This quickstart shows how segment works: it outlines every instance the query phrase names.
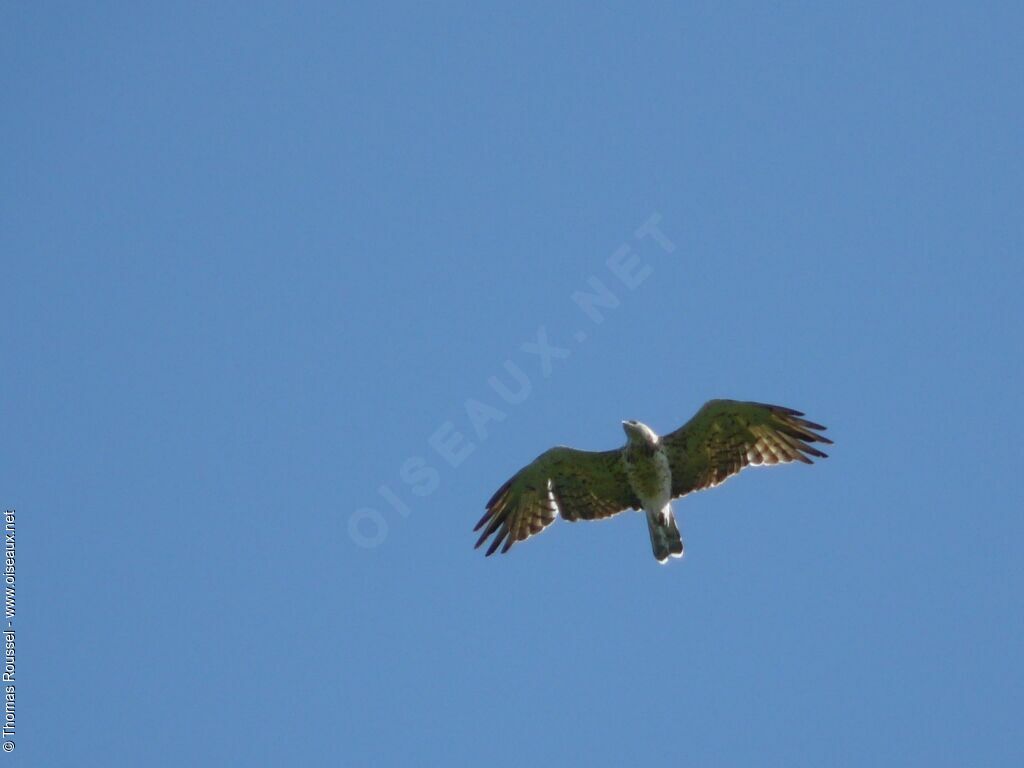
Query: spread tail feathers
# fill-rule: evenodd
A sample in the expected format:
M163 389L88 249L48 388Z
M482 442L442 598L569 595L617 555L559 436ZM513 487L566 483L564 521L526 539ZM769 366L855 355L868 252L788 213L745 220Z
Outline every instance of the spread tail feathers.
M684 548L680 533L670 506L666 505L663 509L656 511L646 511L646 513L653 553L658 562L664 564L670 556L675 557L682 557Z

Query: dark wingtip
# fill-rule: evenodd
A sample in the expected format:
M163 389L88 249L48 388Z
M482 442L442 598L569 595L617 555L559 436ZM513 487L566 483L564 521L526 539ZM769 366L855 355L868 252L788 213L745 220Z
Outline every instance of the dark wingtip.
M773 408L784 413L789 418L783 420L789 422L789 426L796 429L800 434L794 435L803 441L810 442L816 442L829 445L834 444L832 440L819 432L827 430L827 426L802 418L805 413L780 406L770 406ZM809 451L814 455L823 458L827 458L827 454L808 447Z
M769 409L770 410L782 413L789 416L801 417L805 415L803 412L783 406L772 404L757 403L756 405L760 405Z
M827 427L823 425L805 420L803 419L799 419L798 422L800 426L814 430L827 430Z
M510 488L513 478L505 482L492 496L485 506L489 509L491 509L505 492Z
M496 536L492 541L489 546L485 553L485 556L488 557L492 556L498 549L502 542L502 536Z
M489 509L488 510L474 527L473 530L474 532L480 529L488 520L491 516L493 510Z

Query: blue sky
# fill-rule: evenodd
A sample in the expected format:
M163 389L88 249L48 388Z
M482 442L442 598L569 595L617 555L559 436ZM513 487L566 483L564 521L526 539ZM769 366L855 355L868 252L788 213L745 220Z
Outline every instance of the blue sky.
M2 25L5 122L3 190L2 500L19 513L18 740L10 765L623 765L665 760L693 765L1011 765L1022 760L1024 520L1020 487L1022 223L1024 15L1015 4L793 3L341 7L335 4L192 4L6 8ZM599 450L621 445L623 418L671 431L712 396L762 400L799 408L831 428L833 457L817 464L745 473L718 490L676 502L688 556L663 568L653 561L641 516L556 526L501 558L483 559L470 532L490 494L513 472L554 443ZM597 324L573 298L596 280L616 297ZM521 402L504 403L488 379L514 384L507 363L530 383ZM461 441L458 467L431 444ZM542 332L559 357L531 352ZM613 270L647 279L630 289ZM636 234L653 220L663 239Z

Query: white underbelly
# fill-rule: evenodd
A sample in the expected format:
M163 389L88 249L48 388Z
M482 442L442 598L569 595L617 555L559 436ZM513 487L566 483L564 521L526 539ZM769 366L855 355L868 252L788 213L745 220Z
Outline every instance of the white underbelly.
M671 496L671 472L667 456L662 450L658 450L652 456L643 458L627 468L629 479L634 492L641 501L644 508L649 511L659 511L670 503Z

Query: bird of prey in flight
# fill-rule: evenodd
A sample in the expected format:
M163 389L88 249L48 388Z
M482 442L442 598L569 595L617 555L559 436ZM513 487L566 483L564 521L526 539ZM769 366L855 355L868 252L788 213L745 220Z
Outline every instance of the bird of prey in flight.
M560 446L547 450L501 486L487 504L485 514L473 530L482 530L476 548L492 537L486 553L507 552L512 545L542 531L560 515L568 521L603 519L630 508L645 511L654 557L661 563L683 554L683 543L671 508L671 500L719 484L746 467L793 462L813 463L809 456L825 458L826 454L810 444L833 442L817 432L826 428L802 418L804 413L780 406L729 400L712 400L705 404L689 422L662 438L647 426L634 420L621 423L628 439L622 448L597 453Z

